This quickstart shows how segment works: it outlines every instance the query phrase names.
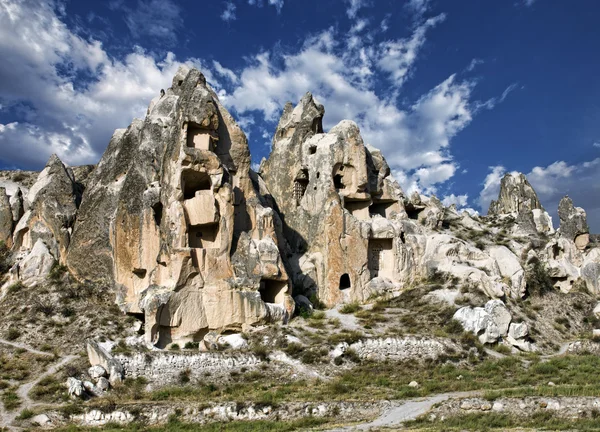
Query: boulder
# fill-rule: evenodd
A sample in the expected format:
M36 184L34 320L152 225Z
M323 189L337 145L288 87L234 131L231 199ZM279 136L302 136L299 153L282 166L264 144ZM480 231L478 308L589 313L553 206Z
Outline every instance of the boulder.
M593 313L596 318L600 318L600 302L598 302L594 308L593 311Z
M25 285L32 285L42 280L49 274L52 268L55 263L55 259L50 252L42 239L38 239L30 253L18 264L18 277Z
M560 200L558 211L560 222L559 233L564 237L574 242L579 250L583 250L589 242L589 227L587 223L586 211L579 207L575 207L571 199L567 195Z
M495 343L501 335L497 327L489 313L484 308L478 307L464 307L457 310L454 315L453 318L461 323L465 331L471 332L477 336L481 343Z
M487 302L484 308L487 313L491 316L491 318L496 325L501 336L508 334L509 328L512 318L510 313L505 304L500 300L491 300Z
M92 379L96 380L102 377L104 377L108 376L108 374L105 368L100 365L96 365L91 367L88 369L88 374Z
M74 397L81 397L84 395L85 391L84 386L82 381L72 377L68 377L66 384L68 391L69 396Z
M334 360L335 360L342 357L346 353L349 348L349 344L345 342L341 342L343 343L339 343L331 352L330 355L333 361Z
M31 423L40 426L45 426L51 424L51 419L45 414L39 414L31 418Z
M113 386L123 381L124 371L122 364L118 361L105 349L97 342L91 339L87 339L86 346L89 363L93 366L101 365L108 374L110 384Z
M508 335L515 339L523 339L529 335L529 332L527 323L511 323L509 328Z
M225 344L230 347L237 350L244 349L248 347L248 342L239 332L234 334L224 335L220 336L219 341L220 344Z
M110 383L108 379L104 377L100 377L97 381L96 384L96 388L102 392L104 392L108 391L110 387Z
M505 246L492 246L487 249L487 251L496 262L501 275L502 276L510 280L510 296L515 299L524 297L526 290L526 286L525 273L516 255Z
M411 388L418 388L420 387L418 383L419 382L413 381L412 381L407 385Z

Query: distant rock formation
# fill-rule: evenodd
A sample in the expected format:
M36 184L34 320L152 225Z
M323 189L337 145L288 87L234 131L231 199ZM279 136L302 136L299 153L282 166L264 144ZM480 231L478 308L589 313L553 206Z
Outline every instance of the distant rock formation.
M488 214L493 215L519 213L524 210L533 210L538 209L543 211L543 208L538 198L536 193L524 174L520 173L506 173L501 181L500 190L498 200L492 201L489 207Z

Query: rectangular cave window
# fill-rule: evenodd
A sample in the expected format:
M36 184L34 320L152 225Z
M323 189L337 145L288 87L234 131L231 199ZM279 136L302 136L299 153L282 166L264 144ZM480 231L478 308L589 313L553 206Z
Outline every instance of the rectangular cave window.
M308 187L309 181L309 175L307 169L302 169L298 174L294 182L293 197L296 202L296 205L299 206L300 202L304 195Z
M343 274L340 278L339 289L343 291L351 288L351 281L349 276L346 272L346 274Z
M391 217L391 211L393 206L396 202L391 201L389 202L377 202L372 204L369 208L369 215L374 216L379 215L385 218Z
M286 281L279 281L266 279L262 281L261 279L259 292L262 300L266 303L277 304L283 304L285 299L285 295L288 286Z
M182 175L182 187L184 195L184 199L186 200L194 198L197 191L204 190L211 190L211 181L210 177L207 173L190 170L185 170Z
M369 209L370 201L344 201L344 208L349 212L356 218L360 220L365 220L369 219Z
M418 218L419 214L425 209L417 209L413 207L406 207L406 212L409 219L418 220Z
M211 135L209 130L200 127L196 124L189 122L187 130L187 147L194 148L201 150L206 150L213 151L214 148L213 143L213 139Z
M188 230L189 246L191 248L213 249L218 247L217 241L217 237L219 226L218 222L213 224L190 226Z
M393 276L394 263L393 244L393 239L370 239L368 245L368 267L371 274L371 278L380 277L386 277L391 279Z

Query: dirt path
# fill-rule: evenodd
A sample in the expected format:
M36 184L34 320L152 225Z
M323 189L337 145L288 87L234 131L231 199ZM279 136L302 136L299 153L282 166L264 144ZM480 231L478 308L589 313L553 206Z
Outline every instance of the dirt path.
M70 355L53 364L42 374L32 381L25 383L18 387L17 392L16 392L22 402L19 408L7 413L1 406L0 409L0 429L4 427L10 430L19 430L14 426L12 424L21 411L34 408L41 405L48 406L53 404L41 403L35 402L29 397L29 393L33 387L39 383L43 379L50 375L55 374L58 370L78 357L75 355ZM37 353L34 349L29 351ZM43 353L47 355L49 353Z
M380 428L386 428L398 426L407 421L413 420L422 415L427 413L436 404L451 399L479 396L483 392L477 391L471 391L469 392L461 392L440 394L431 396L395 402L377 418L371 422L330 430L330 432L335 432L369 430Z
M25 344L17 342L13 342L1 339L0 340L0 344L3 344L11 346L15 348L23 349L29 352L37 355L48 356L54 356L54 354L52 353L37 350Z

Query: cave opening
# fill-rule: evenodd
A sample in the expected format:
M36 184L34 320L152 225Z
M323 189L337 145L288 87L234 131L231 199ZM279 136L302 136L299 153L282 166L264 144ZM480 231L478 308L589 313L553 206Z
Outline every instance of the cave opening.
M340 277L339 288L341 291L346 290L351 288L351 281L349 275L346 273Z
M259 291L261 298L265 303L278 304L284 304L285 294L287 290L287 281L280 281L268 279L263 279L260 283Z

